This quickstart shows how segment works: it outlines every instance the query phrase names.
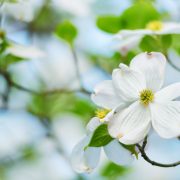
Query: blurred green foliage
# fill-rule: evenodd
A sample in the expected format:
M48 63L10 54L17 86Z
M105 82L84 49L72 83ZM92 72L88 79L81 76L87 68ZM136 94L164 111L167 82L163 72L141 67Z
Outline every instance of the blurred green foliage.
M55 32L56 35L60 38L64 40L70 44L71 45L72 45L78 33L78 32L75 26L69 21L64 21L64 22L59 24L56 29Z
M59 12L58 12L54 9L53 8L50 3L52 3L48 1L50 0L45 0L43 5L36 14L36 16L34 20L28 24L28 28L31 33L38 33L40 35L47 33L52 33L54 30L56 26L62 19Z
M147 2L139 2L132 5L132 6L128 8L119 16L111 16L113 15L107 16L102 16L98 17L97 22L97 26L102 30L109 33L116 33L120 30L125 29L135 29L146 28L144 27L148 24L147 23L153 20L159 20L161 16L152 4Z
M27 108L28 108L28 111L35 115L40 117L41 118L47 118L52 119L57 116L61 114L70 113L74 114L78 116L85 122L89 121L89 120L94 114L96 108L94 104L87 99L75 94L71 93L60 93L58 94L54 94L44 95L38 96L40 95L35 95L30 103Z
M105 72L112 73L112 70L118 67L120 63L123 63L129 65L129 64L131 60L136 54L137 53L133 51L129 51L127 54L123 55L116 51L116 52L113 53L112 56L106 56L95 54L93 54L89 55L90 58L93 63L97 66L105 71Z
M16 56L12 54L7 51L7 48L11 46L11 44L10 40L6 37L6 33L5 32L0 30L0 67L3 69L7 69L8 66L14 63L24 60L25 59Z
M180 56L180 34L175 34L173 35L172 36L172 47Z
M172 36L170 35L157 35L155 36L146 36L141 40L140 47L142 51L148 51L146 52L156 51L164 53L166 55L168 50L171 46L172 42Z
M130 172L130 168L124 166L120 166L115 164L111 162L107 164L102 168L101 172L100 172L103 177L105 177L105 179L110 180L121 180L121 179L123 180L123 176L128 173Z
M5 54L7 53L3 54L0 54L0 67L4 69L7 69L9 65L19 62L25 60L22 58L18 57L11 54Z
M117 33L122 27L121 23L121 19L118 17L111 15L108 16L107 14L106 16L102 16L98 17L97 21L96 23L99 28L104 31L110 33Z

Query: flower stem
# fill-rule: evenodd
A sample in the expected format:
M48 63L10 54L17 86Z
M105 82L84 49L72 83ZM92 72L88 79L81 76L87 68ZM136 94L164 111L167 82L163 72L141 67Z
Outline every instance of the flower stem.
M168 55L168 52L165 51L163 52L167 60L167 61L171 67L175 69L176 71L180 72L180 67L177 67L171 60Z
M138 144L136 144L136 146L140 152L142 157L143 157L145 161L146 161L154 166L164 167L166 168L170 167L174 167L180 165L180 161L174 162L175 163L165 164L161 163L151 160L148 156L145 151L145 148L147 144L147 137L146 137L143 142L142 146L141 146Z
M75 67L76 72L76 76L79 82L80 86L80 91L85 93L86 94L90 95L89 94L91 93L89 92L84 88L83 83L81 76L80 69L79 71L78 61L79 63L78 59L74 46L75 45L70 45L70 48L73 56Z

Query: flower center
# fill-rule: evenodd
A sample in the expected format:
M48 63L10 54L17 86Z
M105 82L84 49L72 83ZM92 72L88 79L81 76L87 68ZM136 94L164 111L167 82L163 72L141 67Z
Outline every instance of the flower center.
M160 31L163 27L163 23L159 21L153 21L149 22L146 26L146 29L149 29L155 31Z
M95 113L97 118L98 117L100 120L100 122L104 122L104 119L106 115L111 111L107 109L98 109Z
M153 90L147 89L143 90L140 92L140 100L141 104L143 104L145 106L149 105L149 103L153 102L154 98L154 93L151 91Z

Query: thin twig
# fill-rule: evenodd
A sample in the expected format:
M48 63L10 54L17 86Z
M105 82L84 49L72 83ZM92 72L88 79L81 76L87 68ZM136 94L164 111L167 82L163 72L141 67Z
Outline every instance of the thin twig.
M63 147L60 143L59 139L57 137L54 133L52 127L52 123L51 125L52 120L48 117L42 117L44 118L39 118L39 122L43 125L47 132L47 134L46 134L48 138L49 138L54 142L55 146L55 147L57 151L58 152L63 155L65 159L69 162L69 158L67 154L63 148Z
M19 90L23 91L36 95L49 95L63 93L75 93L80 92L85 94L90 95L90 91L89 93L86 89L83 88L83 89L74 90L60 89L59 89L48 91L40 92L30 89L19 84L13 81L9 73L5 71L1 70L0 69L0 74L4 77L9 85L10 86L11 86Z
M76 75L78 79L81 86L82 86L83 82L82 84L81 75L79 69L78 60L76 52L74 46L72 46L74 45L70 46L73 57L74 62L75 66Z
M165 167L166 168L170 167L174 167L180 165L180 161L174 162L176 163L165 164L154 161L149 158L145 151L145 149L147 142L147 137L146 137L143 142L143 145L141 146L138 144L136 144L136 146L140 152L142 157L143 157L145 161L146 161L154 166Z
M7 110L8 109L9 95L10 97L11 86L8 82L6 85L6 89L4 94L2 94L2 105L3 105L2 109Z
M80 92L82 92L88 95L90 95L90 93L84 88L83 83L81 76L81 74L79 68L78 61L79 63L78 59L75 49L73 45L71 45L70 48L72 53L75 66L76 74L78 80L80 85Z
M4 12L1 13L0 22L0 27L2 28L4 21ZM5 0L1 0L0 5L0 10L2 10Z
M169 55L166 55L167 61L171 67L173 67L176 71L180 72L180 68L175 65L170 59L168 56Z

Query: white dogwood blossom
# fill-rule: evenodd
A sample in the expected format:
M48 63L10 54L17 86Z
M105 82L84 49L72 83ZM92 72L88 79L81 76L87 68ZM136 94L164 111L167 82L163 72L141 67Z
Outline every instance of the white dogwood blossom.
M141 39L146 35L157 35L176 34L180 34L180 23L172 22L171 22L152 21L148 23L144 29L139 29L129 30L131 29L125 30L120 30L115 36L115 40L116 38L119 42L120 43L116 45L115 48L116 49L120 50L120 52L125 54L130 50L134 48L139 44Z
M156 52L151 53L141 53L132 59L129 67L124 64L120 64L119 68L114 70L112 74L112 80L108 80L100 83L95 89L92 99L97 105L107 109L113 110L114 114L109 117L108 126L108 130L111 136L118 139L121 143L128 144L134 144L140 142L148 133L151 127L151 125L159 135L164 138L171 138L176 137L180 135L180 101L174 100L180 96L180 83L176 83L169 86L161 90L163 83L166 63L166 59L164 55L160 53Z
M7 48L6 53L9 53L15 56L26 59L33 59L45 57L45 52L44 52L38 48L32 45L27 46L14 43L11 43Z
M97 117L93 117L90 121L87 126L87 134L74 148L72 152L71 159L71 163L74 170L79 173L83 173L85 172L89 173L93 171L97 166L100 159L101 149L101 147L87 147L90 141L94 131L99 125L101 125L100 119ZM126 165L130 164L133 160L134 158L128 150L126 149L115 139L110 142L110 143L103 147L105 153L109 160L119 165Z
M2 10L1 10L0 14L10 15L11 16L18 20L26 22L31 22L34 18L37 11L42 6L43 2L43 0L9 0L7 1L5 0L3 4Z

